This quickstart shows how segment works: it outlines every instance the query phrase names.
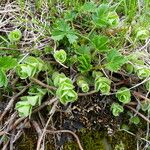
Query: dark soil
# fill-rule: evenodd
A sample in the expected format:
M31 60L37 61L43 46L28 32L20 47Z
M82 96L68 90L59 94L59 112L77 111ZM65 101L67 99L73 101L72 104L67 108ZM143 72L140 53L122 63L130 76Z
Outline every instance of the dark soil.
M85 150L95 150L95 149L100 150L114 149L118 145L123 143L125 150L132 150L136 149L136 138L133 136L125 132L117 132L120 124L126 123L128 119L122 121L122 118L128 118L124 116L117 117L113 117L110 110L110 103L112 102L111 97L103 97L98 94L94 94L93 96L84 96L79 98L81 99L72 104L68 104L67 106L59 105L58 109L54 115L51 123L53 127L51 125L47 128L51 129L54 128L58 130L61 129L65 129L70 130L74 132L78 135ZM54 150L58 149L71 150L79 150L78 146L74 138L70 134L64 133L56 135L49 135L46 137L47 141L45 146L47 150ZM32 126L28 129L24 129L24 133L17 143L16 142L17 148L15 149L21 150L25 150L28 144L30 150L36 149L37 139L37 134ZM42 116L46 116L48 112L48 108L41 111ZM38 120L37 114L32 116L31 120L33 118ZM91 145L94 147L91 149ZM130 141L127 139L131 139ZM135 126L131 127L134 128Z

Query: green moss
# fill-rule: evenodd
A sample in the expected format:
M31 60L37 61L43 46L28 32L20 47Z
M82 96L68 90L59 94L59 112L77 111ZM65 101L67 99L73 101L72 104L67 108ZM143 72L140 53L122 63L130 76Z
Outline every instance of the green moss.
M80 132L79 133L80 140L82 144L84 149L89 150L104 150L107 149L105 150L109 149L107 150L111 149L110 145L105 137L104 138L105 133L103 131L101 132L95 131L83 130ZM77 143L75 142L69 142L65 144L64 149L65 150L77 150L79 149Z
M108 136L105 131L94 131L84 130L80 132L79 131L78 135L80 139L82 145L85 150L132 150L136 150L136 140L134 136L127 134L129 133L119 131L117 132L112 136ZM64 146L64 150L78 150L79 148L76 142L76 141L67 142Z
M19 139L16 143L16 146L18 150L36 150L37 144L37 137L38 139L37 134L34 130L30 129L26 129L28 130L25 130L25 132ZM54 142L53 139L53 135L49 135L48 138L49 139L46 139L45 145L45 149L43 150L55 150Z
M22 139L18 141L17 146L19 150L35 150L36 148L36 138L33 134L33 136L31 135L23 134L22 138L19 139Z
M109 137L109 142L111 143L112 149L119 150L136 150L136 142L137 142L135 137L131 135L126 132L122 131L119 131L115 133L116 134L111 137Z

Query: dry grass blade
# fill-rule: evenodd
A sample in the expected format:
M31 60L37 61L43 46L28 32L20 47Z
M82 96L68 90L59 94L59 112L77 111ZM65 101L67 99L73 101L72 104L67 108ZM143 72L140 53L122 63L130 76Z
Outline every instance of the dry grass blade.
M75 133L69 130L58 130L54 131L50 130L46 130L46 133L53 134L66 133L68 133L74 136L76 140L80 150L84 150L78 137Z
M29 84L23 88L20 92L13 96L7 105L4 111L1 115L0 118L0 122L1 122L3 118L6 114L13 106L14 101L28 89L31 85L32 84Z

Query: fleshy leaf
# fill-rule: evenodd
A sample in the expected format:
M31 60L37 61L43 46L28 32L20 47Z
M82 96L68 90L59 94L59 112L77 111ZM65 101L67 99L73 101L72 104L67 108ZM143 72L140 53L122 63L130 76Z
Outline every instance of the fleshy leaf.
M66 61L67 55L65 51L63 50L58 50L60 51L56 51L54 54L54 56L55 60L61 63L64 63Z
M14 29L16 30L11 31L8 36L8 38L10 41L11 42L16 42L20 41L20 40L22 36L22 34L20 30L18 29Z
M116 95L116 96L120 102L124 103L125 104L129 103L131 100L131 94L129 89L125 87L120 88L117 92Z
M32 109L32 105L29 104L28 101L20 101L16 103L15 109L19 112L19 116L22 117L26 117L31 115Z
M95 82L95 90L97 91L99 91L103 94L107 94L105 95L109 94L110 90L110 86L111 82L108 78L104 77L96 77Z
M81 88L83 92L88 92L89 90L89 86L87 82L84 78L85 77L79 76L77 79L77 85Z
M117 103L113 103L111 107L112 113L114 116L120 116L118 115L124 111L124 110L122 106Z

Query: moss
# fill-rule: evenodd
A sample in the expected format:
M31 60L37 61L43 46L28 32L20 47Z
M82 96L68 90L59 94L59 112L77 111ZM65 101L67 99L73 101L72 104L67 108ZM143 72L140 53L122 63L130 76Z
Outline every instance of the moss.
M112 149L119 150L136 150L136 142L137 142L135 137L131 135L126 132L122 131L120 131L116 132L112 137L109 137L109 140L111 144L112 148Z
M117 132L112 136L108 136L105 131L94 131L84 130L80 132L79 131L78 135L82 144L83 148L87 150L132 150L136 150L136 140L134 136L127 134L129 133L119 131ZM79 149L77 144L76 141L71 141L64 144L64 150L77 150Z
M36 137L34 135L30 135L30 136L26 134L23 134L22 138L19 139L22 139L18 141L17 146L19 150L35 150L36 148L35 144L36 146Z
M89 150L101 150L110 149L110 145L104 135L106 134L102 131L103 132L98 131L100 132L96 131L83 130L80 132L79 133L80 140L82 144L84 149ZM77 143L75 142L69 142L64 145L64 150L77 150L79 149Z
M24 130L24 133L19 139L16 143L16 146L18 150L35 150L37 145L37 133L31 128L32 129L28 129ZM53 139L53 135L48 135L48 137L44 140L46 141L45 144L45 150L55 150L54 142Z

